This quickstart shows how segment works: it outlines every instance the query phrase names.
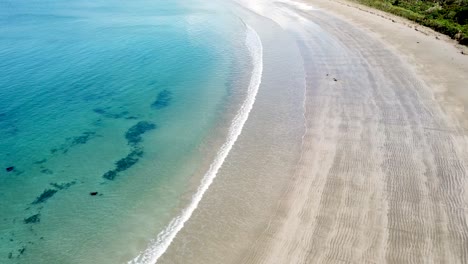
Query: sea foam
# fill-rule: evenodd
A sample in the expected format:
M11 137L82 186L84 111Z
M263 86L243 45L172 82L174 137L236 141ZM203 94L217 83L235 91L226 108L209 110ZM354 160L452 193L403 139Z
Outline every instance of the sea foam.
M243 127L247 120L250 112L253 107L261 82L263 69L263 48L261 40L256 31L248 25L246 25L246 38L245 42L252 60L253 69L246 99L238 111L231 124L228 133L227 139L218 152L215 159L211 164L210 167L203 177L199 186L190 203L177 217L173 218L163 231L159 233L155 239L151 241L147 249L142 252L132 260L127 263L132 264L155 264L168 248L178 233L184 226L198 206L203 196L210 186L216 177L218 172L242 131Z

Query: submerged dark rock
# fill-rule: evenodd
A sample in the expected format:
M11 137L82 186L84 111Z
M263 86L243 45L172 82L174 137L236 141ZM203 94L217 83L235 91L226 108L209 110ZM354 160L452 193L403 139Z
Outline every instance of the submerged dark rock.
M170 103L172 99L172 94L171 92L167 90L164 90L160 92L159 93L157 97L157 98L151 105L152 108L159 109L167 107Z
M57 192L57 190L53 189L46 189L41 195L36 198L34 202L31 203L33 204L37 204L46 202L49 199L54 196Z
M90 192L90 193L91 196L95 196L99 193L97 192Z
M14 170L14 166L9 166L11 167L7 167L6 170L8 172L10 172Z
M129 145L135 145L142 141L142 140L141 136L145 133L150 130L156 129L156 125L152 123L145 121L140 121L135 125L129 128L126 133L125 136Z
M24 218L24 223L26 224L35 223L39 223L40 221L40 213L36 214L25 219Z

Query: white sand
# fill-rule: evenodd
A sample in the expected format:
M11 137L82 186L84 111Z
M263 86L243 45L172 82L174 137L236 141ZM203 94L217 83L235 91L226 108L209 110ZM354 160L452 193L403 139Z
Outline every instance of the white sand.
M320 11L293 10L319 27L312 27L300 37L308 75L306 107L307 111L307 130L303 142L301 160L271 222L243 258L243 263L468 263L468 174L467 114L464 110L468 103L468 56L461 55L459 47L430 30L419 26L417 32L410 22L366 8L359 9L348 4L322 0L311 0L310 3Z

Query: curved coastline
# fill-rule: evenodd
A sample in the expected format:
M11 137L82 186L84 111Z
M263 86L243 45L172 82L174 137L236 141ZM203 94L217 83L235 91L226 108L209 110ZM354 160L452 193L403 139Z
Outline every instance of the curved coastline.
M248 95L241 107L238 111L232 122L228 132L228 136L226 142L222 145L209 169L203 177L197 191L192 197L190 204L182 211L180 215L171 220L165 229L159 233L156 239L150 243L149 247L132 260L127 263L132 264L152 264L157 262L171 244L179 231L183 228L185 223L189 220L192 214L196 209L201 200L213 181L216 177L218 170L222 167L223 163L242 131L242 129L248 118L255 101L256 96L260 87L263 69L263 50L261 40L255 30L246 23L246 38L245 42L250 54L253 67L251 79L248 89Z
M466 59L449 44L411 29L403 29L396 23L349 8L330 1L314 0L303 4L292 4L287 1L252 1L247 8L268 20L274 21L294 38L300 50L306 73L306 91L305 106L306 126L299 158L293 173L281 175L287 179L281 198L262 202L278 204L263 222L263 226L251 228L252 236L240 235L248 224L235 226L239 222L258 222L251 210L239 211L233 204L243 200L226 200L222 191L236 188L232 181L217 189L217 180L203 200L222 200L201 205L187 227L174 244L179 250L169 250L164 263L226 263L334 263L343 262L404 263L421 261L458 263L466 261L466 235L468 231L464 225L466 200L467 135L463 127L466 116L462 116L459 107L467 102L460 96L461 104L446 101L450 93L459 91L467 80L467 76L456 76L468 66ZM216 211L229 206L229 212L220 217ZM270 55L268 38L263 38L266 54ZM209 234L193 229L208 226ZM277 66L266 62L265 69ZM422 48L433 52L426 55ZM257 189L270 187L258 185ZM226 219L226 215L236 219Z

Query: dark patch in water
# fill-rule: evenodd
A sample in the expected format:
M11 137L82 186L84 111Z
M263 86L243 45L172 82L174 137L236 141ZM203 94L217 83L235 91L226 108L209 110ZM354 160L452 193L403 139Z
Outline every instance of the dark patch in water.
M41 173L50 175L53 174L53 171L49 169L45 168L40 171Z
M19 255L16 257L19 257L24 254L24 253L26 249L26 247L24 246L18 250Z
M160 92L159 93L156 100L151 104L151 107L157 109L161 109L167 107L170 103L172 99L172 92L171 92L167 90L164 90Z
M142 138L140 137L145 133L150 130L156 129L156 125L152 123L150 123L146 121L140 121L135 125L129 128L126 133L125 136L129 145L133 145L134 146L141 142Z
M38 164L36 165L42 164L48 161L46 160L48 159L42 159L42 160L34 162L34 164Z
M91 197L92 196L95 196L99 193L95 191L94 192L90 192Z
M143 151L141 150L134 150L128 154L125 158L121 159L115 163L117 172L121 172L127 170L138 162L139 158L143 156Z
M53 189L46 189L41 195L36 198L34 202L31 203L34 204L38 204L46 202L49 199L54 196L57 192L57 190Z
M127 110L118 113L114 113L107 110L109 108L97 108L93 109L94 112L107 118L118 119L124 118L125 119L137 119L137 117L133 116L129 116L129 111L125 111Z
M156 86L160 83L159 82L158 80L153 80L148 82L148 86Z
M2 136L5 137L11 137L15 136L19 133L19 129L14 125L9 125L7 126L2 128Z
M142 157L144 153L141 149L134 149L125 157L115 162L115 169L107 172L103 175L103 178L110 180L114 180L118 175L118 173L127 170L133 166L138 162L140 157Z
M117 172L115 170L111 170L103 174L103 178L104 178L108 180L114 180L117 176Z
M59 150L62 154L66 154L71 148L76 146L85 144L89 141L94 138L98 137L100 136L95 133L97 132L90 131L86 131L81 134L81 135L73 137L70 137L66 138L66 143L65 143L58 147L50 149L51 154L56 154ZM41 163L36 163L39 164Z
M36 214L25 219L24 218L24 222L25 224L29 224L34 223L32 224L39 223L40 221L40 213Z
M26 248L27 247L23 246L21 248L16 251L19 253L15 254L13 253L15 252L11 252L8 254L8 258L11 259L14 257L18 258L22 257L20 256L23 255L26 250Z
M96 108L92 110L94 111L94 112L98 114L105 115L107 113L106 110L105 110L101 108Z
M158 127L154 124L146 121L141 121L136 124L128 129L125 136L129 145L132 146L132 151L125 157L115 162L115 168L104 173L102 177L108 180L113 180L117 177L119 173L127 170L136 164L143 155L144 153L142 149L138 144L142 141L142 135L148 131L156 129Z
M51 183L49 184L59 190L62 190L67 189L77 183L75 182L77 181L73 181L71 182L59 184L57 183Z
M10 172L14 170L14 166L9 166L11 167L7 167L6 170L8 172Z
M71 147L77 145L81 144L85 144L91 139L97 136L95 132L83 132L83 134L79 136L74 137L72 140L70 145Z
M103 122L102 118L99 118L92 123L94 126L101 126Z

